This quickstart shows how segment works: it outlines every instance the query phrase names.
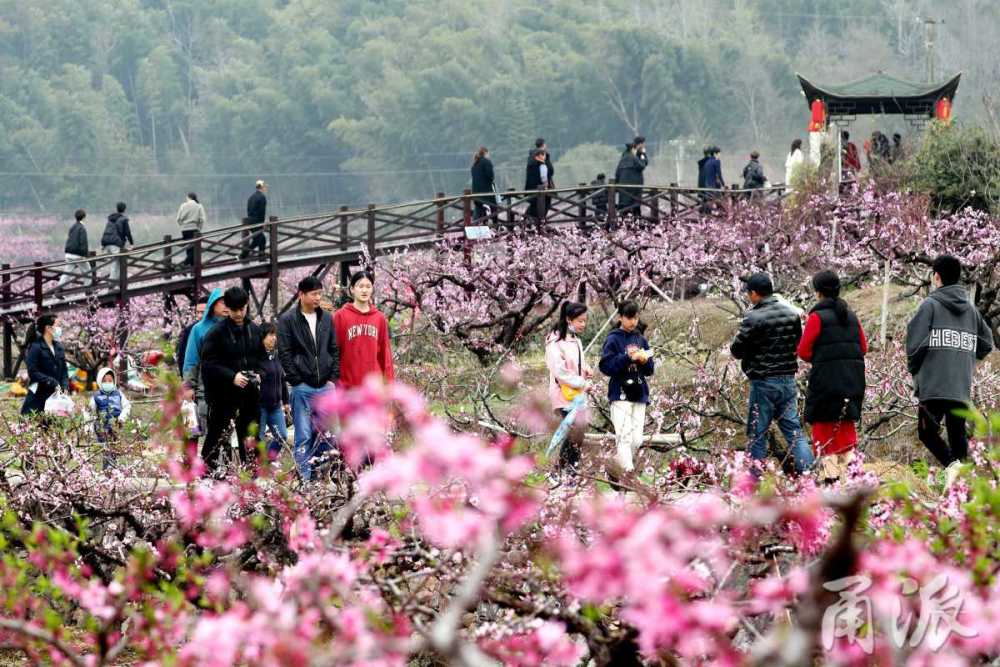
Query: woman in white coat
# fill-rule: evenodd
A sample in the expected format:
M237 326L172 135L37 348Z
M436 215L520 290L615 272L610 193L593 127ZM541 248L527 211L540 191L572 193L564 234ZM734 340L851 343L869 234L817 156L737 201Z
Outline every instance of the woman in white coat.
M802 144L802 139L796 139L791 143L790 151L786 159L785 168L785 185L787 193L793 191L792 183L796 171L804 162L804 155L801 148Z

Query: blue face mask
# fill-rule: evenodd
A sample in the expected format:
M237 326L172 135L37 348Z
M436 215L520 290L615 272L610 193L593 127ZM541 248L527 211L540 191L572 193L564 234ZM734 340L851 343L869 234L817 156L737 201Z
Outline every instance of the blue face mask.
M112 382L102 382L100 385L101 390L106 393L111 393L116 390L116 385Z

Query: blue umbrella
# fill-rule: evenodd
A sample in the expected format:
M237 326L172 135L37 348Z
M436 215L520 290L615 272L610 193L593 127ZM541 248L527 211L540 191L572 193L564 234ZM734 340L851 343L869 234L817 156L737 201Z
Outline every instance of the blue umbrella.
M571 401L567 414L558 427L552 437L546 451L546 457L550 457L555 450L562 442L566 437L575 419L577 412L585 406L586 402L586 392L581 392Z

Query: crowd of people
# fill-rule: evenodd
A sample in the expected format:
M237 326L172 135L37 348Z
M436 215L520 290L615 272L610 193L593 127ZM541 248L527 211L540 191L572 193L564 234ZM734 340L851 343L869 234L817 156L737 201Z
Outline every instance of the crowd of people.
M74 277L86 280L90 273L89 260L90 248L86 226L87 213L83 208L74 212L74 221L69 230L64 248L64 260L69 263L59 279L57 289L63 289ZM267 184L262 180L257 180L254 189L247 202L247 215L241 220L245 226L259 226L249 231L240 253L241 258L245 259L256 253L259 258L266 252L267 237L261 225L267 220ZM101 255L117 255L135 246L129 218L126 214L127 203L118 201L113 212L108 216L100 241ZM205 209L196 192L188 192L175 217L183 241L192 241L200 235L207 222ZM179 264L186 268L194 266L194 245L185 245L185 259ZM105 275L116 282L119 277L119 266L117 262L109 262Z
M811 279L817 300L802 325L802 311L775 293L770 275L756 272L743 280L750 305L729 348L749 382L746 432L753 473L759 477L768 456L770 428L776 425L786 441L791 464L799 475L813 471L822 481L831 482L843 474L847 456L858 444L857 424L861 418L866 387L865 362L869 344L859 319L840 295L842 285L836 273L824 269ZM992 332L960 283L962 266L957 258L943 254L934 260L931 279L935 288L907 325L906 356L919 405L918 437L946 471L946 481L950 486L969 453L964 413L970 402L974 368L993 350ZM604 341L598 368L607 378L607 400L616 438L616 460L621 473L634 470L634 456L644 438L645 406L650 402L647 378L655 372L653 358L636 302L626 301L618 307L618 326ZM590 418L587 408L576 409L575 399L592 388L595 373L588 363L580 337L587 325L587 306L566 301L546 342L550 405L559 419L574 418L559 454L559 467L572 472L580 460L585 428ZM811 431L808 435L800 422L797 376L800 360L810 363L803 416ZM940 434L944 424L947 440Z
M255 424L258 439L272 456L277 456L287 438L286 416L292 420L294 439L292 455L302 479L312 479L315 460L330 448L316 424L314 405L318 397L335 386L345 389L360 386L371 373L392 381L394 370L388 323L373 301L374 275L365 269L350 276L349 300L333 313L322 307L324 287L319 279L309 275L297 285L296 305L276 321L258 325L248 317L249 294L242 287L216 288L196 305L201 318L181 331L175 353L189 399L197 406L192 438L201 439L201 455L210 474L220 468L231 428L235 436L235 455L243 464L250 462L256 450L245 447ZM39 317L29 330L26 357L30 386L21 411L24 416L43 412L51 396L68 391L68 374L58 317L47 313ZM107 367L98 372L90 403L96 439L106 451L105 463L114 462L115 443L129 414L128 400L119 389L115 373Z

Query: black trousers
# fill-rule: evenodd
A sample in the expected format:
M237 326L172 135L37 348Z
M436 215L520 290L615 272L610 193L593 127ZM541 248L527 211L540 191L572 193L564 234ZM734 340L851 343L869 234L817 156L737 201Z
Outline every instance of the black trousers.
M947 466L955 461L964 461L968 454L968 444L965 418L954 414L954 411L966 409L966 405L962 402L946 400L928 400L920 403L918 414L918 436L921 441L943 466ZM948 442L941 437L941 422L944 421Z
M208 401L208 427L202 450L202 457L209 471L214 471L219 465L223 446L229 446L228 438L223 442L223 434L227 431L230 421L234 421L238 444L237 450L240 461L244 464L248 462L248 454L245 444L251 424L260 421L260 401L259 390L252 384L243 389L233 386L224 398Z
M191 267L194 263L194 245L190 245L186 247L186 256L184 264ZM191 240L197 238L200 233L196 230L184 230L181 232L183 240Z

